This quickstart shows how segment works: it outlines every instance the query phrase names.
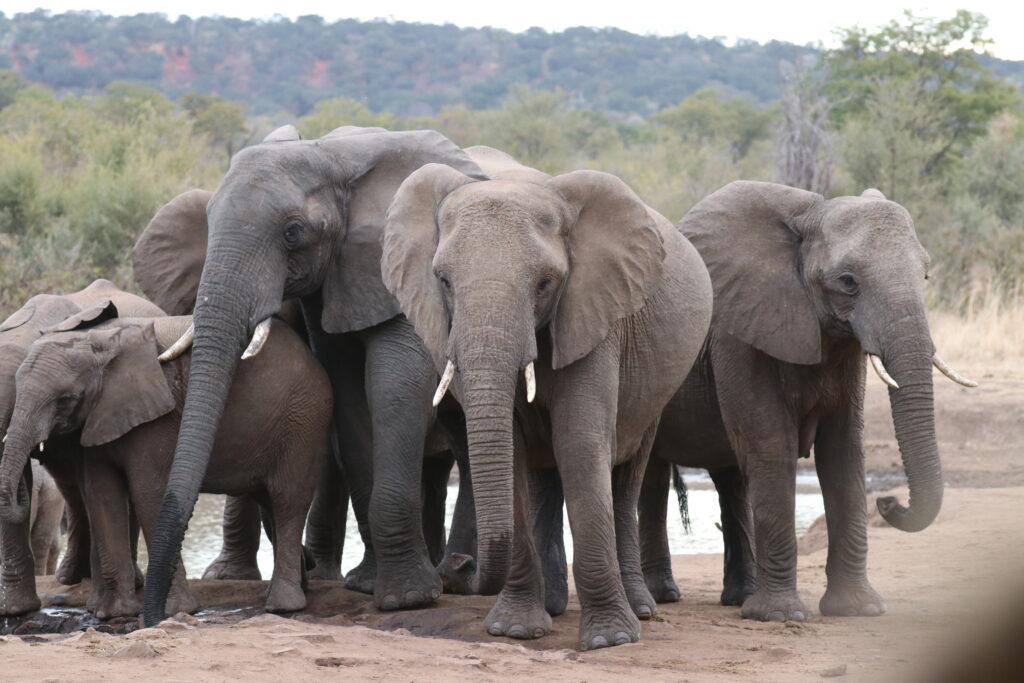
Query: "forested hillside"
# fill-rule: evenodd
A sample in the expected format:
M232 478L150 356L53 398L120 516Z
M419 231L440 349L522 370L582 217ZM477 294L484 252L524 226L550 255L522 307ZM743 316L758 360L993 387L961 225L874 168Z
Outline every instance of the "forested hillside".
M518 34L498 29L344 20L329 23L316 16L266 21L182 17L173 21L159 14L113 17L89 11L56 15L42 10L6 17L0 12L0 68L11 68L33 82L76 93L97 91L116 80L140 81L174 97L190 90L247 102L250 113L307 113L317 101L341 96L359 99L376 111L383 110L406 116L429 116L445 105L460 103L474 109L498 107L512 84L525 83L536 89L561 88L572 94L575 107L646 115L676 103L705 86L716 86L731 93L746 93L763 102L778 98L778 62L793 59L811 49L775 41L764 45L746 41L730 48L711 38L641 36L615 29L575 28L553 34L537 28Z

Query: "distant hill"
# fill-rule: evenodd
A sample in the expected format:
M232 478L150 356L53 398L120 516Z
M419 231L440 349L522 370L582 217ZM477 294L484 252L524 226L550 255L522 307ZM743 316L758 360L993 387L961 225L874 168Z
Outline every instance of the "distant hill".
M732 48L706 38L642 36L615 29L574 28L553 34L537 28L522 33L397 22L344 20L328 23L318 16L262 21L228 18L170 19L160 14L114 17L94 12L56 14L40 10L8 17L0 12L0 68L12 68L31 80L61 91L90 92L117 80L140 81L174 96L192 90L247 102L251 114L285 110L299 116L308 112L316 101L342 96L360 99L372 109L408 116L430 115L445 105L462 103L473 109L497 106L512 84L524 82L538 88L563 88L571 93L574 106L644 115L677 103L702 87L714 85L730 93L745 93L762 102L777 98L779 61L814 52L812 48L774 41L764 45L744 40ZM987 61L990 68L1020 85L1024 83L1024 62Z

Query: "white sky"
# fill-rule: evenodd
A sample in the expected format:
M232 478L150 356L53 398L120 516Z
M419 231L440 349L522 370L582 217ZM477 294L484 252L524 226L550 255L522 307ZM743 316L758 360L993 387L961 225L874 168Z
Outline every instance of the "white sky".
M56 13L70 10L93 9L116 15L161 11L173 19L182 13L191 16L218 15L248 18L268 18L278 14L290 17L315 13L329 20L388 18L403 21L476 27L491 26L520 31L535 25L552 31L574 26L614 27L640 34L672 35L682 33L697 36L752 39L761 42L775 39L800 44L833 43L833 28L857 25L872 29L900 15L905 7L929 16L948 18L967 3L963 0L907 0L903 2L887 0L764 2L634 0L578 3L555 0L469 1L465 0L374 0L364 3L346 3L335 0L294 0L287 2L260 0L87 0L76 2L57 0L3 0L2 9L8 16L42 6ZM995 42L989 51L1005 59L1024 60L1024 3L1019 0L980 0L965 8L985 14L991 20L987 34Z

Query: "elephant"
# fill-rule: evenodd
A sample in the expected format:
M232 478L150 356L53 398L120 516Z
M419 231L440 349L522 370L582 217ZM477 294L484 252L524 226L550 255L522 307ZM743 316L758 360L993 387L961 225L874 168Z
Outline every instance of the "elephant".
M15 376L31 345L49 328L73 316L98 316L110 301L122 314L140 317L163 316L163 311L149 301L119 289L108 280L98 279L83 289L69 294L40 294L33 297L0 324L0 432L6 433L15 402ZM68 537L66 553L56 571L57 578L62 584L73 585L90 576L90 537L85 505L78 487L72 463L78 446L75 442L59 438L50 442L48 451L36 453L53 479L65 501ZM3 550L3 569L0 578L0 615L17 615L37 610L41 605L35 586L36 571L28 524L16 524L0 519L0 546Z
M32 484L31 507L29 524L30 528L32 556L35 564L35 576L43 576L55 574L60 549L61 523L65 508L64 500L54 479L38 461L33 460L31 464Z
M477 522L476 593L499 594L484 623L489 634L538 639L551 630L543 579L529 524L527 467L559 467L575 545L574 575L582 609L578 645L585 650L637 641L641 617L652 618L657 608L644 583L639 560L636 508L641 477L661 410L685 378L705 336L711 317L711 283L697 252L670 223L647 206L618 177L590 170L550 177L490 148L471 148L467 151L489 175L479 180L445 164L426 164L403 181L388 210L381 265L384 281L423 340L442 378L433 398L436 404L450 387L464 409Z
M80 455L86 502L101 565L93 580L108 589L90 605L99 619L137 614L141 606L135 597L134 566L128 544L128 506L135 510L147 542L151 543L184 405L190 354L179 346L164 350L193 322L188 316L156 318L115 318L96 324L69 319L34 343L17 374L17 396L0 467L0 515L19 522L25 511L16 494L18 477L34 445L56 434L71 436L83 446ZM330 462L331 389L326 373L298 335L276 320L262 354L241 364L231 386L214 452L202 484L204 492L253 495L269 512L276 563L266 602L268 612L296 611L305 606L301 536L316 483ZM180 558L167 613L193 612L198 606L188 588Z
M143 615L146 625L159 621L187 522L194 506L230 383L241 354L257 354L268 333L267 322L286 299L299 298L311 346L329 374L334 392L334 421L346 479L367 552L360 565L346 575L346 586L372 593L380 609L415 607L435 601L443 586L422 537L420 488L424 443L435 414L430 405L430 388L438 376L427 351L381 281L379 237L389 200L407 175L427 162L443 162L475 176L482 172L457 146L434 131L392 132L344 127L315 140L302 140L293 126L285 126L269 134L263 143L240 151L206 206L209 238L194 311L194 348L181 430L150 556Z
M654 448L664 459L652 459L639 511L646 581L658 599L679 599L663 538L667 478L661 461L719 469L732 477L733 497L749 499L753 528L753 563L744 505L722 526L737 563L723 593L748 619L802 621L810 615L796 592L795 479L798 457L808 457L812 449L825 507L828 534L827 589L819 604L820 613L831 616L880 615L887 604L868 582L866 570L866 512L863 430L865 357L889 387L892 418L910 490L908 508L892 497L879 497L877 507L888 524L907 532L922 531L936 518L942 503L943 482L934 424L932 366L963 385L975 385L947 366L936 353L928 327L924 299L929 260L906 210L876 190L830 199L814 193L777 184L741 181L724 186L695 205L677 225L706 262L714 288L714 314L708 338L689 377L663 413Z

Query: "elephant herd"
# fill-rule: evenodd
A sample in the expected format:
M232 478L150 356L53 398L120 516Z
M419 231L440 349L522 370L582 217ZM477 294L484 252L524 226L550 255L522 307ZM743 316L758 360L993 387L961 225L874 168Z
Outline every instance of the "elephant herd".
M344 127L311 141L286 125L237 155L215 193L193 190L174 198L154 216L132 251L135 280L148 300L101 280L72 295L38 294L0 325L0 539L3 561L0 614L20 614L39 608L34 575L55 568L31 537L34 457L52 475L66 502L68 546L56 576L67 585L92 577L89 609L101 618L139 614L147 625L199 606L186 584L179 550L199 492L227 494L223 550L205 578L259 578L254 558L262 523L274 545L274 570L265 604L270 612L300 611L308 578L341 580L340 555L350 497L366 553L343 579L385 611L428 606L444 591L498 596L484 623L490 635L537 639L548 633L569 599L561 509L566 505L574 547L573 575L581 608L578 645L583 650L634 642L661 602L678 601L665 527L669 483L675 465L708 469L719 491L725 549L723 601L751 619L802 621L811 615L796 591L795 478L798 460L814 451L828 527L827 589L818 606L822 614L874 616L887 608L867 579L863 407L866 358L889 387L892 415L910 489L908 507L887 496L877 502L884 519L903 531L921 531L939 514L943 488L932 401L932 367L969 386L934 353L923 300L929 262L906 211L874 190L835 199L771 183L734 182L703 199L675 227L616 176L588 169L551 177L489 147L460 148L437 132ZM454 519L446 534L443 497L454 462L461 478ZM144 580L134 558L140 529L151 557Z

